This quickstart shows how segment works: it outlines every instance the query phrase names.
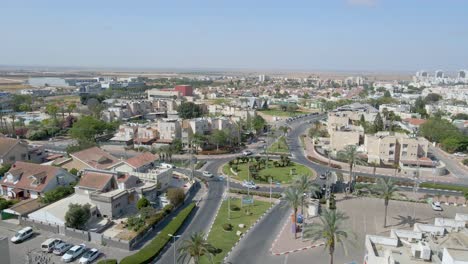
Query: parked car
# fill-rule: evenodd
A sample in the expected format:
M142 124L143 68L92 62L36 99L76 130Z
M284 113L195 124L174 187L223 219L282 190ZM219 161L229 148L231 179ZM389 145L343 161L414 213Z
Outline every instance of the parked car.
M320 174L319 179L326 180L327 179L326 174Z
M16 243L20 243L31 237L33 235L33 231L31 227L26 227L20 230L11 238L11 242Z
M171 164L167 163L161 163L160 166L162 168L169 168L167 169L171 168L175 168L175 166Z
M161 208L164 208L165 206L170 204L170 202L165 195L161 195L160 197L159 195L159 204Z
M55 238L49 238L41 244L41 249L43 252L47 252L50 253L54 250L55 246L56 246L63 242L61 239Z
M259 187L252 181L248 182L250 181L243 181L242 186L250 189L258 189Z
M76 245L70 248L62 257L62 261L67 262L71 262L73 261L80 256L84 252L86 248L85 244L79 244L81 245Z
M459 152L452 154L457 157L464 157L468 156L464 153L462 152Z
M441 211L443 210L440 204L440 202L433 202L432 201L431 206L434 211Z
M65 242L62 242L54 247L53 254L58 255L62 255L70 249L73 245L69 243Z
M203 171L202 174L204 177L212 178L213 176L213 174L211 172L207 171Z
M91 263L96 259L99 257L100 253L98 249L94 248L92 248L84 253L82 257L79 259L79 263L82 264L86 264Z
M253 152L249 150L245 150L241 153L245 156L249 156L253 154Z

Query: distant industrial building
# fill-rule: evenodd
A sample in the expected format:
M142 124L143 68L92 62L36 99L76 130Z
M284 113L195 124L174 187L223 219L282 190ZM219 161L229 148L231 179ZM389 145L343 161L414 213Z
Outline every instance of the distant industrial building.
M184 96L193 96L193 87L190 85L178 85L176 86L175 86L174 90L180 92L181 95Z

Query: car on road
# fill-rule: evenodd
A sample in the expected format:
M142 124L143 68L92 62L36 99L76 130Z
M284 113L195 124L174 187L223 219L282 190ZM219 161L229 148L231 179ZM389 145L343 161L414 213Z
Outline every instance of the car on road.
M31 237L33 235L33 231L31 227L25 227L17 232L10 240L14 243L20 243Z
M91 263L96 259L99 257L100 253L98 249L94 248L92 248L84 253L82 257L79 259L79 263L82 264L86 264Z
M73 261L80 256L84 252L86 248L85 244L79 244L81 245L76 245L70 248L62 257L62 261L67 262L71 262Z
M41 250L44 252L50 253L54 250L55 246L56 246L63 242L61 239L55 238L49 238L41 244Z
M242 186L250 189L258 189L259 187L252 181L243 181Z
M453 155L457 157L465 157L468 155L462 152L458 152L453 154Z
M241 153L245 156L249 156L253 154L253 152L249 150L245 150Z
M162 168L170 169L171 168L175 168L175 166L171 164L167 163L161 163L160 166Z
M324 180L326 180L327 179L326 174L320 174L319 179Z
M203 171L202 174L204 177L211 178L214 176L211 172L207 171Z
M431 206L434 211L441 211L443 210L440 204L440 202L433 202L432 201Z
M70 249L73 245L69 243L65 242L62 242L54 247L53 254L58 255L62 255Z

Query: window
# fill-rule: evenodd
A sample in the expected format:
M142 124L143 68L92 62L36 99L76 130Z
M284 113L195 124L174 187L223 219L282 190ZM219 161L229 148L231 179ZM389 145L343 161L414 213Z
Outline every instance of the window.
M390 148L392 148L396 146L394 145L396 144L392 143L390 144Z
M407 152L405 151L402 152L402 157L407 157Z
M25 160L27 155L25 154L21 154L21 159L24 160Z
M394 151L389 151L389 155L394 155Z
M403 144L403 149L407 149L408 148L408 144Z
M15 161L16 157L14 156L10 156L9 159L11 161Z
M120 207L120 203L118 203L113 207L116 208Z

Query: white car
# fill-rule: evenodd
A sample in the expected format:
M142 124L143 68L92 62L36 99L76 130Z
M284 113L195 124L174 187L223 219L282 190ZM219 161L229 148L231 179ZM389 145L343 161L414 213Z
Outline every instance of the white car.
M80 258L79 263L81 264L85 264L92 263L100 254L99 250L95 248L92 248L84 253L84 255Z
M204 177L212 178L213 176L213 174L211 172L207 171L203 171L202 174Z
M442 211L443 209L441 207L440 202L433 202L432 201L431 206L434 211Z
M467 155L465 153L461 152L456 152L458 153L454 153L453 155L459 157L466 157Z
M31 227L26 227L20 230L11 238L11 242L14 243L18 243L22 242L27 239L31 237L33 235L33 231Z
M86 247L85 244L82 244L74 246L67 251L62 257L62 261L67 262L71 262L75 260L77 258L84 252Z
M257 189L260 187L256 186L256 184L254 182L250 181L251 182L247 181L243 181L242 186L250 189Z
M172 169L170 168L175 168L175 166L171 164L167 163L161 163L160 166L161 168Z
M245 150L242 152L243 156L249 156L253 154L252 151L248 150Z

